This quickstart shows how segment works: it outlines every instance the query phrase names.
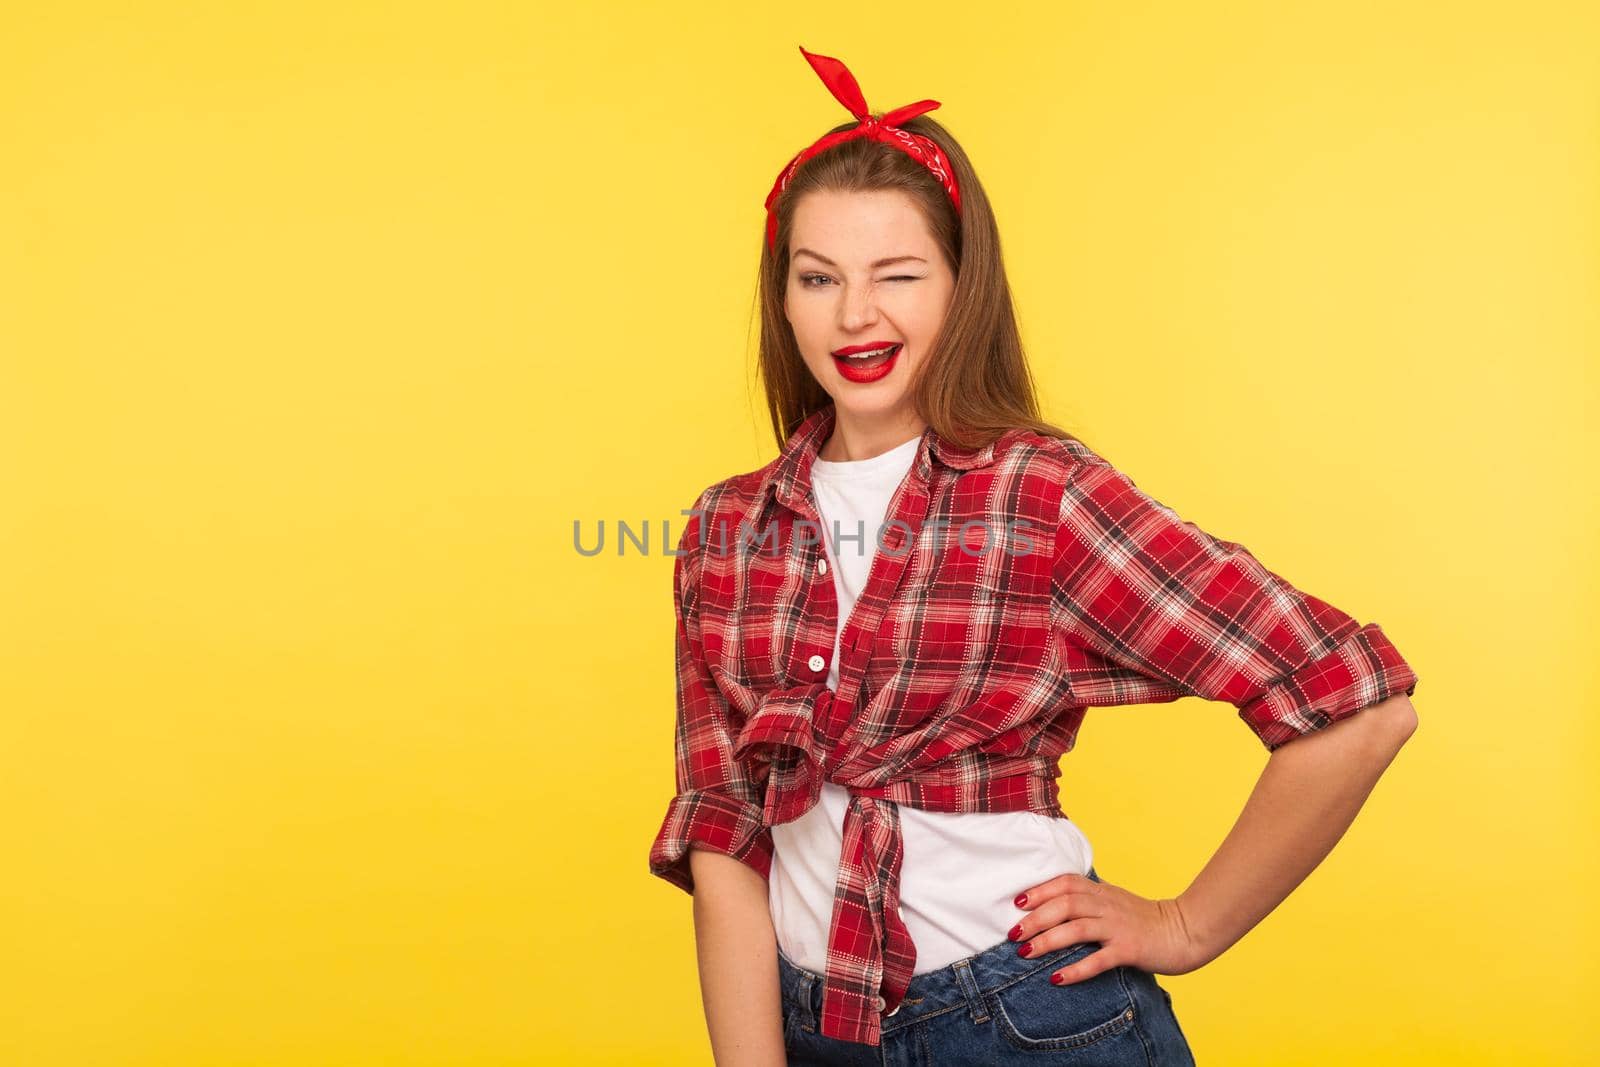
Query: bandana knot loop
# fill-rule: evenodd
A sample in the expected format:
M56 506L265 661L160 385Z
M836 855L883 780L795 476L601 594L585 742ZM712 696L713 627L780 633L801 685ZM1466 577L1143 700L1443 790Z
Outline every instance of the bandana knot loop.
M939 107L939 101L925 100L895 108L880 117L872 116L856 79L839 59L809 52L801 46L800 51L831 93L858 121L856 127L825 135L794 156L780 173L766 199L767 221L766 236L769 250L776 251L777 223L777 202L802 164L823 150L848 140L865 138L895 147L909 155L929 171L945 190L958 214L961 208L959 190L949 160L937 143L925 136L899 128L901 123Z

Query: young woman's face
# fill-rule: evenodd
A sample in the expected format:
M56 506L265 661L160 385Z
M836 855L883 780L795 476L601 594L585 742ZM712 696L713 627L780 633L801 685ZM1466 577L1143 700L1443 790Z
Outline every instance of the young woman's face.
M840 192L823 190L806 194L797 205L791 226L789 272L785 293L785 310L806 366L834 401L839 414L858 420L904 420L912 416L907 385L939 333L953 295L955 279L912 199L900 191ZM898 345L887 359L850 360L842 351L872 349Z

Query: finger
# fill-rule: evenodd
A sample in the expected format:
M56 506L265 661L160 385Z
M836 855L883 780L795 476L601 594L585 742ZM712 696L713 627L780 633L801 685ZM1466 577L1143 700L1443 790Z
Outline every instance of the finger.
M1094 881L1081 874L1069 873L1059 875L1026 890L1015 898L1015 903L1018 908L1034 908L1044 901L1058 895L1072 888L1082 888L1095 885Z
M1093 920L1080 918L1053 925L1026 939L1018 946L1018 954L1024 957L1036 957L1058 949L1086 942L1099 940L1095 933L1099 927Z
M1109 948L1101 947L1083 958L1052 973L1050 979L1053 984L1065 986L1092 978L1119 965Z
M1081 891L1070 889L1062 894L1049 898L1030 910L1009 930L1008 939L1015 941L1026 940L1071 920L1100 917L1103 913L1100 899Z

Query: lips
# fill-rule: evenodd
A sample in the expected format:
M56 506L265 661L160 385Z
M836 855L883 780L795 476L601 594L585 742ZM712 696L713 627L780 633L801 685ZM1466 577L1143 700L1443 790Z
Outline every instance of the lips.
M879 380L891 371L903 347L901 343L880 341L847 346L832 353L841 376L852 382L865 384Z
M880 340L871 342L847 346L830 353L837 357L872 351L895 346L899 343L885 340Z

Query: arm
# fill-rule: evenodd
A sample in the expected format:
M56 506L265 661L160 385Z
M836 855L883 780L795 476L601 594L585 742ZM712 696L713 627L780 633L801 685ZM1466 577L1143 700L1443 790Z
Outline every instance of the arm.
M1417 726L1417 716L1409 698L1402 693L1273 751L1237 822L1209 862L1172 904L1178 926L1194 949L1196 967L1222 954L1282 902L1324 859L1347 830L1376 783Z
M764 789L733 756L733 744L741 724L707 668L699 608L700 575L705 547L699 544L700 514L692 514L680 540L675 565L677 714L675 732L675 792L650 851L650 872L692 895L699 974L713 1053L718 1064L782 1064L783 1050L775 934L770 915L766 881L772 857L772 837L763 820ZM698 512L706 500L703 493L694 510Z
M1214 958L1270 913L1332 849L1417 722L1409 699L1418 678L1383 632L1292 586L1238 544L1214 537L1146 495L1111 465L1095 457L1074 470L1064 489L1053 562L1059 645L1074 687L1090 705L1154 703L1192 696L1230 703L1272 755L1246 807L1217 853L1178 899L1156 901L1076 875L1061 875L1027 891L1027 909L1059 900L1049 911L1023 919L1021 934L1043 949L1095 937L1112 947L1062 971L1070 983L1127 961L1161 973L1184 973Z
M690 852L696 887L693 902L699 972L705 1015L716 1065L784 1065L785 1058L775 933L769 909L767 882L746 866L716 852L696 848Z

